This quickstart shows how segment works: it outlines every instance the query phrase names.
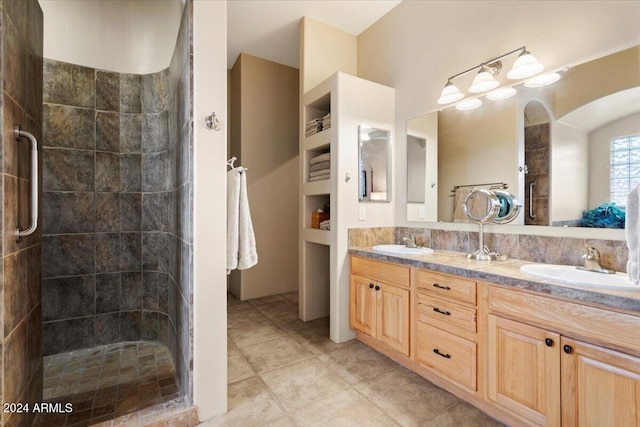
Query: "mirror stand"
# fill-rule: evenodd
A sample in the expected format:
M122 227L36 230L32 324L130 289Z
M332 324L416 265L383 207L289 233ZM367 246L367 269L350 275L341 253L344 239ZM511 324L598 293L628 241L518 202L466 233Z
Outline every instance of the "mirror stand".
M466 215L473 223L477 223L479 227L479 241L478 250L467 254L467 259L473 259L481 261L489 261L496 260L500 257L499 253L490 251L484 244L484 225L490 223L503 224L513 221L517 215L521 206L514 196L505 191L499 190L494 191L482 189L477 189L471 191L464 201L463 208Z
M489 261L496 260L500 257L500 253L490 251L486 245L484 245L484 225L483 221L478 223L479 227L479 249L474 252L466 254L467 259L473 259L481 261Z

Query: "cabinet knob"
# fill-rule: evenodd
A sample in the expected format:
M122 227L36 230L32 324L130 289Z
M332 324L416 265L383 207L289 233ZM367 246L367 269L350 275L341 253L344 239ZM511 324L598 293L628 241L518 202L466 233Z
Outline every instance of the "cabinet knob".
M441 314L449 316L451 313L448 311L443 311L438 308L439 307L434 307L433 310L434 311Z
M554 342L553 341L551 338L546 338L545 341L546 346L551 347L552 347Z
M433 286L434 287L445 290L450 290L450 287L448 286L443 286L437 283L434 283Z
M376 291L380 290L380 286L376 285L375 288Z
M373 288L374 286L373 282L372 284L371 282L369 285L369 288Z
M563 350L566 354L570 354L572 351L572 347L569 345L564 345L563 348Z
M439 349L433 349L433 352L439 355L440 356L448 359L452 357L451 356L450 354L444 354L439 351Z

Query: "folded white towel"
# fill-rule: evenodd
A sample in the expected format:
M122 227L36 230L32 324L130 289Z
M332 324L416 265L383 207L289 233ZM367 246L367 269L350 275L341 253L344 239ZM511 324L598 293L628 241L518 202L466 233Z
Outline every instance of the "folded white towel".
M629 193L627 199L625 227L626 242L629 250L628 252L627 273L630 280L636 285L640 285L640 184Z
M309 182L319 181L322 180L326 180L330 179L330 174L323 174L325 175L321 175L312 177L309 178Z
M317 163L310 166L310 172L312 172L324 170L329 170L331 165L331 161L322 161L324 162Z
M318 163L330 160L330 153L325 153L318 156L311 158L309 162L311 164L309 165L314 165L317 163Z
M230 274L231 270L236 269L242 270L250 268L258 262L254 233L251 220L246 185L246 170L242 168L235 168L227 172L227 274Z
M309 175L310 177L326 175L330 175L330 170L328 169L324 169L322 170L314 171L309 173Z

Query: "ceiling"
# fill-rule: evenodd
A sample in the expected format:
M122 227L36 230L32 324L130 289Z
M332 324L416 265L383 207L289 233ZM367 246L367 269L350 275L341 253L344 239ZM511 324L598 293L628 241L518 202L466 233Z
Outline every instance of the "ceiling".
M304 15L357 36L402 1L400 0L229 0L227 4L227 28L228 68L232 67L241 52L249 54L293 67L299 68L299 21Z

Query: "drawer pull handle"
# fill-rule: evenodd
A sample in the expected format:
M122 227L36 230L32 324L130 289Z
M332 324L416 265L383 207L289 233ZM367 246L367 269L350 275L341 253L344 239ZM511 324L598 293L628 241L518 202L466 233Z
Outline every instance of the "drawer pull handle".
M437 283L434 283L433 286L434 287L445 290L449 290L452 289L448 286L443 286Z
M380 286L376 285L375 288L376 291L380 290Z
M434 311L441 314L449 316L451 313L448 311L443 311L438 308L439 307L434 307L433 310Z
M441 353L438 349L434 349L433 352L443 357L448 359L452 357L451 356L450 354L445 354Z
M546 346L551 347L552 347L554 342L553 341L551 338L546 338L545 341Z
M374 286L373 282L372 284L371 282L369 285L369 288L373 288Z
M570 354L572 351L572 347L568 345L564 345L563 348L563 349L566 354Z

